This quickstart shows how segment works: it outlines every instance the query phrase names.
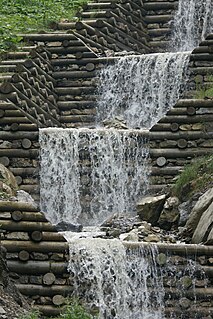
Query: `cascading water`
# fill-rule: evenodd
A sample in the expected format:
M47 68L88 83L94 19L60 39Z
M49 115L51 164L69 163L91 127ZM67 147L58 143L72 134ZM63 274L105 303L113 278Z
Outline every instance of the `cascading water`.
M212 0L179 0L179 4L177 12L174 18L173 24L174 24L172 33L171 38L171 44L170 46L172 51L190 51L194 49L198 45L200 41L205 39L205 36L209 33L213 31L213 4Z
M56 224L62 221L69 223L81 223L84 225L98 225L111 215L115 213L121 213L125 214L134 212L134 203L147 187L148 183L148 168L147 163L148 151L142 132L138 132L133 130L121 131L112 129L108 130L74 129L41 129L40 134L41 158L40 186L41 190L41 208L46 214L48 218L52 223Z
M87 239L70 240L68 236L64 235L70 243L70 260L68 268L70 272L74 290L73 294L85 300L90 309L94 309L98 310L98 319L130 319L164 319L164 311L163 300L164 296L163 281L161 275L157 273L156 261L157 249L154 245L128 249L119 240Z
M41 208L52 223L57 224L62 221L87 225L98 225L114 213L131 213L136 199L147 189L148 182L147 178L149 171L147 166L148 150L141 130L137 130L93 129L41 129L40 134L41 156ZM98 309L98 319L161 319L165 318L163 301L164 297L162 275L157 268L156 262L157 250L155 246L127 249L120 240L87 239L71 239L70 233L64 233L65 237L70 244L70 252L69 269L75 297L83 298L92 309ZM175 104L184 88L186 80L189 53L185 52L179 53L154 54L137 56L128 56L118 59L101 71L99 78L99 99L97 103L97 126L101 126L102 121L106 119L112 119L118 116L123 117L129 128L150 128ZM211 22L213 12L211 0L179 0L179 7L174 23L174 31L172 45L175 51L181 51L192 50L212 27ZM180 277L175 277L178 289L183 289L179 282L182 276L179 271ZM176 266L167 270L171 277L176 273ZM176 318L174 313L170 318Z
M97 105L97 120L99 125L104 120L112 119L118 116L123 117L126 122L128 127L133 128L151 128L177 101L186 81L187 68L189 59L189 52L173 53L152 54L137 56L128 56L118 59L113 63L102 69L99 80L100 84L98 90L100 96Z

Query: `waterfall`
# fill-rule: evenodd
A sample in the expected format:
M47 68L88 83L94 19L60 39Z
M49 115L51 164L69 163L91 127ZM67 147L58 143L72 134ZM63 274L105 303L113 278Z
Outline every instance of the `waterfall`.
M190 51L194 49L198 45L200 41L205 39L205 36L209 33L213 31L213 4L212 0L179 0L179 4L177 12L174 18L173 25L174 23L171 39L171 44L170 46L172 51Z
M114 63L107 66L100 71L99 82L99 96L97 104L97 120L99 124L104 120L112 119L118 116L123 117L126 122L128 127L132 128L136 128L140 127L149 129L176 103L180 95L183 90L186 79L187 68L189 59L189 52L183 53L171 53L153 54L137 56L128 56L117 59Z
M164 319L164 310L163 303L164 293L162 276L158 273L155 260L157 255L157 248L153 245L146 247L139 247L130 249L126 248L119 240L87 239L70 240L70 259L68 269L70 273L74 291L74 295L81 299L85 300L90 309L98 310L98 319L160 319ZM69 236L65 237L69 242Z
M56 224L62 221L74 223L81 223L84 225L97 225L101 223L108 217L115 213L119 213L126 214L134 212L135 202L142 193L147 189L148 183L148 167L147 163L148 155L148 151L145 139L142 131L131 130L97 129L61 129L49 128L40 130L41 163L40 178L40 187L41 209L45 212L47 217L52 223Z

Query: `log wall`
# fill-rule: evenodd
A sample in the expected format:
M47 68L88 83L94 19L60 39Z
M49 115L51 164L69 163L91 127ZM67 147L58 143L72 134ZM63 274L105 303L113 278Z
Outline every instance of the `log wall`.
M1 81L0 92L0 161L13 172L21 189L26 190L38 201L39 197L38 177L39 167L39 154L38 131L39 127L57 126L68 127L93 127L95 122L95 110L97 73L108 62L108 55L115 55L124 50L135 54L164 51L167 45L170 34L170 22L178 1L151 0L143 1L108 1L103 0L87 4L79 15L78 23L68 22L60 23L56 26L60 31L50 33L22 35L28 43L18 52L9 52L0 62ZM68 260L67 244L40 212L28 205L13 203L0 203L0 218L2 243L7 248L8 267L21 292L32 297L45 315L56 315L60 310L54 306L63 305L63 296L72 293L72 286L66 269ZM212 85L213 65L213 36L211 35L192 53L190 65L192 71L189 85L190 91L150 130L150 153L153 165L152 170L152 190L159 191L164 186L173 183L176 176L194 157L212 153L213 101L211 96L196 95ZM200 318L208 317L212 311L212 247L188 247L193 256L201 265L209 278L206 289L199 275L196 290L198 294ZM186 255L185 247L161 246L160 250L182 258L182 269ZM174 310L174 300L179 299L175 286L171 295L167 294L167 312L176 311L181 316L180 304ZM189 319L192 307L185 310ZM190 292L186 291L186 297L192 300Z
M65 297L73 295L72 279L67 271L67 267L69 259L68 245L63 236L56 231L56 230L37 209L28 203L14 202L4 202L0 201L1 244L7 249L7 263L11 276L20 292L29 297L34 301L36 307L45 315L50 316L54 316L59 314L65 302ZM181 318L183 310L186 318L190 318L190 311L196 312L199 314L196 318L210 318L213 310L212 300L213 290L213 251L212 246L180 245L173 245L168 244L158 244L159 254L158 259L158 271L164 273L165 301L165 308L166 318L170 318L171 313L176 314L176 319ZM126 242L126 247L132 249L136 248L139 244L135 243L133 244ZM180 291L180 285L189 285L184 287ZM196 305L193 303L196 297Z

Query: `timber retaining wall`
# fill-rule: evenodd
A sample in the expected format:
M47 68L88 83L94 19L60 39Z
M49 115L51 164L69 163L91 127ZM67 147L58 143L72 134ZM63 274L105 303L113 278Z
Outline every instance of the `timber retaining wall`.
M10 52L3 56L0 65L1 76L0 97L0 161L13 172L21 189L28 192L39 202L39 154L38 131L39 127L95 127L95 113L97 77L98 72L109 62L108 55L118 55L123 50L136 54L165 51L171 32L172 17L177 6L177 1L105 1L92 2L84 8L77 22L65 22L57 24L57 31L50 33L23 35L28 44L18 52ZM3 244L7 249L8 267L21 292L32 297L44 314L55 315L60 311L56 306L64 305L63 297L72 292L72 284L66 269L68 260L68 246L63 237L48 223L43 215L34 208L25 204L11 203L0 203L0 220ZM192 54L190 63L191 73L188 93L150 130L150 154L152 161L152 190L159 191L165 186L172 183L179 172L195 157L212 153L213 115L213 101L211 96L198 98L197 94L212 85L213 65L213 36L209 35ZM158 248L163 252L170 250L172 255L182 256L182 269L188 248L196 261L204 268L209 279L207 285L199 274L196 289L198 295L200 318L211 316L212 306L212 247L196 246L179 247L162 245ZM174 310L174 299L178 300L176 286L167 296L168 313ZM181 306L177 305L176 311L181 318ZM186 290L186 297L193 300L192 294ZM185 312L190 314L193 309L191 305Z
M10 272L10 276L14 281L21 293L32 298L36 307L45 315L50 316L54 316L59 314L65 302L66 296L72 296L73 288L72 279L67 270L69 259L69 247L63 236L59 233L56 230L37 209L28 203L14 202L0 202L1 243L7 250L7 264ZM177 319L182 317L184 311L184 318L212 318L213 310L212 298L213 294L213 250L212 246L193 245L177 245L158 243L158 251L159 251L157 267L159 276L163 273L163 277L165 292L165 310L166 318L170 318L175 315ZM134 249L140 246L140 243L129 243L127 242L123 244L130 249ZM198 314L194 316L195 311Z

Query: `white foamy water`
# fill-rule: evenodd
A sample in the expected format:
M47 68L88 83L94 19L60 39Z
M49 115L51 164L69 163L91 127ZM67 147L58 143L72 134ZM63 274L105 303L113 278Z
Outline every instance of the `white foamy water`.
M122 131L111 129L97 129L93 130L89 129L61 129L50 128L46 129L41 129L39 136L41 150L40 189L41 208L52 223L56 224L62 221L70 223L81 223L84 225L98 225L114 213L122 214L133 213L135 206L135 202L142 193L147 190L149 168L147 163L148 159L148 147L141 131L132 130Z
M133 128L151 128L176 103L186 83L187 77L187 69L189 58L189 52L182 53L165 53L136 56L127 56L116 60L111 64L102 69L99 78L100 85L98 89L99 97L97 103L97 121L99 125L105 119L109 120L119 116L123 118L126 122L128 127Z
M72 285L74 286L74 291L73 295L84 299L89 308L98 310L98 319L161 319L165 318L163 302L164 294L163 281L161 275L158 273L155 260L157 255L157 248L153 245L146 247L141 247L128 249L118 240L88 239L69 240L69 234L66 238L70 243L70 258L68 270L70 272Z
M190 51L194 49L198 45L201 40L204 40L207 34L213 31L213 0L179 0L178 10L175 15L173 23L174 24L171 39L171 43L170 47L172 51Z

